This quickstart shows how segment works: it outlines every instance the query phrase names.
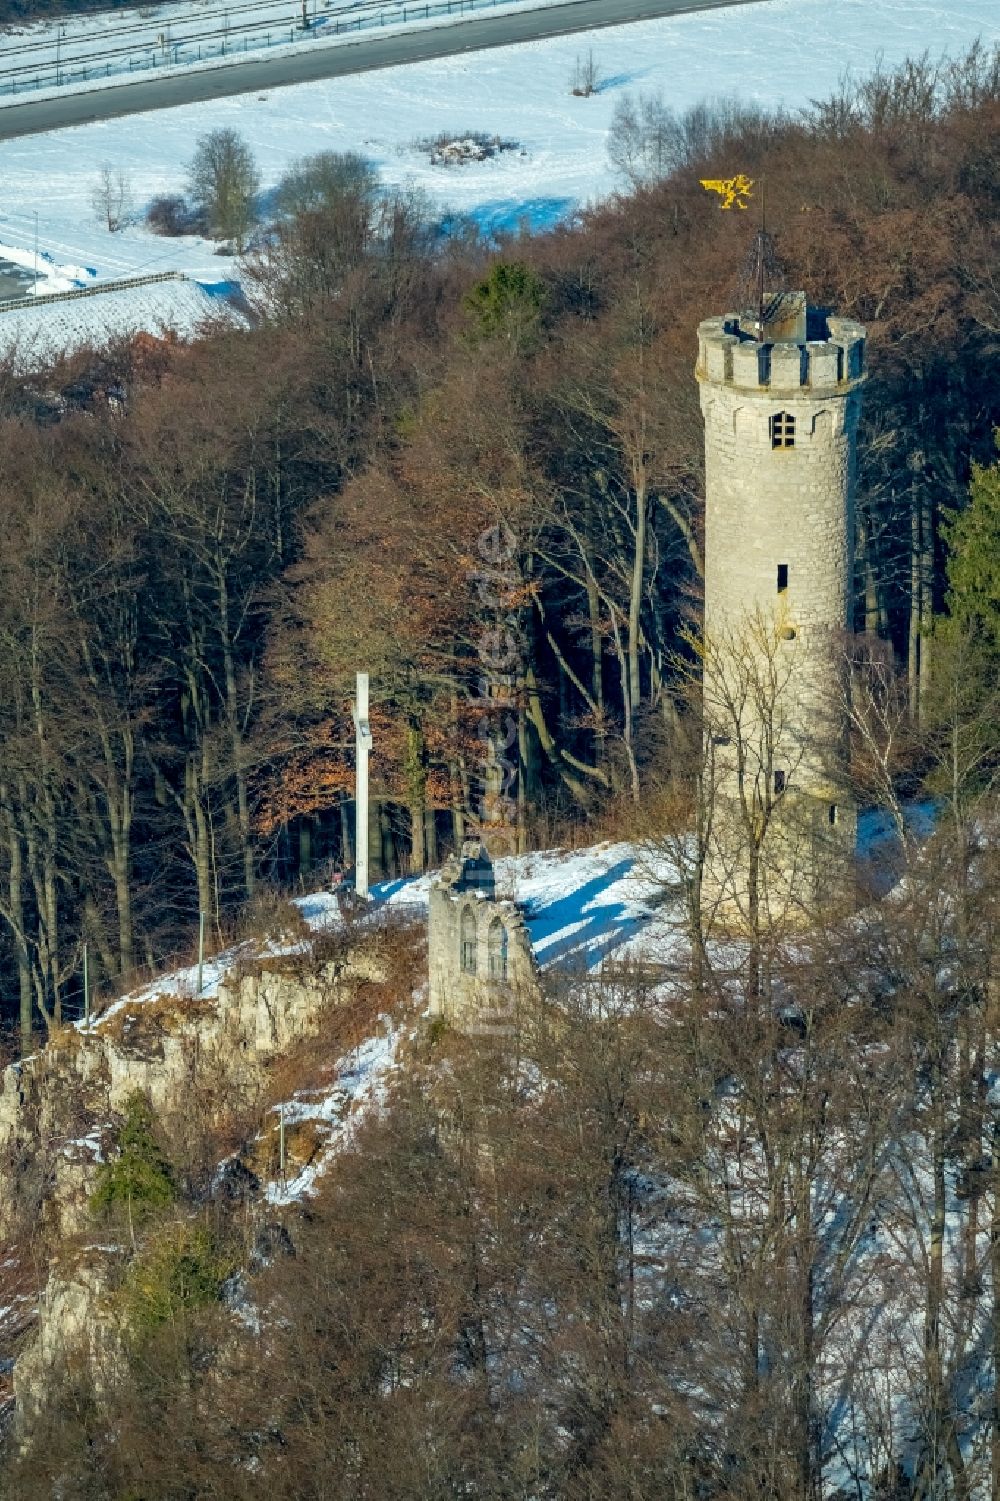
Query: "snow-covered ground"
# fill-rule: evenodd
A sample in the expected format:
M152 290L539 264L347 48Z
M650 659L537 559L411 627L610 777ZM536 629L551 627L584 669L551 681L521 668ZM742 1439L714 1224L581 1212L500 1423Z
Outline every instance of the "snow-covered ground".
M542 969L566 966L594 969L607 957L667 962L683 943L681 903L676 891L676 873L668 856L635 843L604 843L576 851L554 850L496 861L497 894L520 902L534 949ZM205 960L199 980L198 965L190 965L157 977L151 983L118 999L80 1029L98 1029L126 1007L165 996L207 1000L215 998L228 971L249 957L252 945L243 942ZM373 915L386 910L424 917L434 872L421 876L376 884L371 891ZM311 932L320 933L342 924L339 894L324 890L296 899L295 903ZM274 939L257 952L269 958L304 950L308 939Z
M607 843L576 851L556 850L496 861L497 894L520 902L536 956L543 970L567 966L595 971L606 957L666 961L683 946L682 911L675 890L675 870L663 852L624 842ZM359 1122L386 1099L406 1029L384 1015L373 1033L332 1065L329 1085L294 1096L283 1108L286 1129L310 1122L317 1140L316 1152L289 1176L266 1184L268 1202L283 1206L308 1197L338 1152L348 1145ZM126 1009L169 995L194 1002L215 999L228 972L250 957L256 946L245 941L197 964L161 975L147 985L122 996L89 1021L77 1021L79 1031L97 1032ZM389 911L423 917L434 872L423 876L377 884L372 889L372 916ZM319 934L343 924L340 893L324 890L297 899L295 903L311 932ZM255 952L272 957L305 950L310 938L275 936ZM85 1149L100 1157L100 1132L71 1143L74 1152ZM271 1125L277 1130L277 1111Z
M795 109L832 91L846 71L857 76L923 52L960 54L979 36L990 45L1000 39L1000 14L994 0L761 0L760 4L667 18L293 87L86 125L0 144L4 196L0 209L0 259L11 248L32 264L36 211L44 290L141 272L176 269L213 285L232 276L232 261L220 260L213 242L194 236L176 240L157 239L137 223L113 235L97 221L90 202L97 172L105 162L132 175L140 210L154 195L181 192L194 143L201 133L223 125L245 135L259 162L266 194L294 159L321 150L358 150L375 162L385 183L421 189L444 214L465 214L492 231L549 225L618 186L606 152L607 133L616 101L624 90L658 92L677 110L710 96L731 95ZM435 167L414 142L447 131L486 131L518 139L519 149L480 163ZM569 80L576 57L592 48L605 82L589 100L570 95Z
M522 905L530 938L542 969L570 965L595 970L606 956L665 960L682 944L680 906L673 892L675 873L669 858L631 843L608 843L577 851L553 851L496 861L497 894L514 898ZM385 1102L398 1062L399 1045L406 1032L384 1016L377 1031L336 1063L329 1086L299 1094L283 1106L286 1130L309 1122L319 1140L315 1153L286 1179L269 1182L265 1190L270 1204L286 1205L309 1196L337 1154L348 1144L359 1122ZM425 911L433 873L421 877L379 884L372 889L374 907L420 915ZM295 903L311 929L318 932L342 922L338 895L319 891ZM209 983L215 991L227 960L214 967ZM181 984L191 983L188 970Z
M576 851L555 850L495 861L497 895L518 901L524 911L526 926L541 969L568 967L595 970L605 958L669 962L683 943L683 911L677 885L677 872L668 855L633 843L603 843ZM375 886L371 893L376 904L423 915L436 872ZM321 892L299 900L298 905L311 928L340 921L337 895Z
M636 960L661 966L683 958L686 948L684 903L677 868L668 850L651 842L606 842L576 850L555 849L495 860L496 895L518 902L540 969L598 970L604 960ZM159 976L149 984L116 1000L88 1025L97 1029L127 1006L167 995L205 1000L217 997L220 983L231 968L249 957L253 945L243 942L205 960L199 982L196 964ZM431 885L439 873L435 871L376 884L371 889L371 915L376 921L383 910L424 920ZM893 876L895 832L884 814L869 810L859 820L858 854L868 867L884 865ZM342 925L342 894L326 888L295 899L294 903L311 933L319 934ZM916 840L924 840L933 830L933 805L919 802L906 810ZM274 938L256 952L264 958L304 951L309 938Z

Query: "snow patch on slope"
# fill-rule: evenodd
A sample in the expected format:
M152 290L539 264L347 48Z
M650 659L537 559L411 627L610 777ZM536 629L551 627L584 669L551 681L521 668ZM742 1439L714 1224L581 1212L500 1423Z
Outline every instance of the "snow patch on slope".
M606 957L667 963L681 951L684 940L676 871L670 859L635 842L604 843L578 851L554 850L497 860L497 895L520 902L540 967L597 969ZM309 940L273 940L262 947L249 942L238 943L205 960L199 985L197 964L180 967L118 998L91 1020L76 1023L81 1030L99 1029L128 1007L166 997L205 1001L218 997L220 984L237 963L253 958L274 958L307 951ZM378 920L380 911L425 919L431 882L438 876L436 871L373 885L370 906L353 920ZM344 923L341 891L321 890L296 899L295 904L312 933L326 932Z
M285 1127L311 1122L320 1132L322 1144L312 1159L291 1178L273 1180L266 1185L266 1201L273 1206L285 1206L316 1193L317 1184L337 1154L349 1144L360 1122L383 1106L387 1097L390 1078L398 1066L397 1058L401 1032L388 1017L381 1017L379 1032L364 1041L338 1062L335 1081L327 1091L299 1093L283 1106ZM281 1110L280 1105L271 1112L276 1118Z

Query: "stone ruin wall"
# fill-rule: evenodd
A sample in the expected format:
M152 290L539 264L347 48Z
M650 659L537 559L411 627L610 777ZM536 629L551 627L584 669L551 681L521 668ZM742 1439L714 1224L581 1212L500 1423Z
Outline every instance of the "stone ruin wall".
M538 986L537 968L523 914L513 901L496 897L492 864L482 846L472 841L463 847L462 856L449 861L430 889L428 923L429 1011L469 1033L501 1033L511 1027L519 1002L537 993ZM499 963L501 934L504 960Z

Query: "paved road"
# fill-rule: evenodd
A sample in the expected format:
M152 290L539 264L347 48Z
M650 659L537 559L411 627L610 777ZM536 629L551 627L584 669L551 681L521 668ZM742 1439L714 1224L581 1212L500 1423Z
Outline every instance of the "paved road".
M667 15L752 3L756 0L572 0L549 9L532 9L512 14L483 16L464 21L387 36L361 35L356 42L334 45L305 53L252 60L215 69L121 84L92 92L3 106L0 110L0 140L126 115L296 84L487 48Z

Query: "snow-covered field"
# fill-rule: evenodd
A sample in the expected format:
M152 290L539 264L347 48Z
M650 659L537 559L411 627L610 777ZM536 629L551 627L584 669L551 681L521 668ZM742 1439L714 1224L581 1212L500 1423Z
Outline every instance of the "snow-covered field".
M443 213L464 213L494 231L549 225L617 187L605 147L614 104L624 90L658 92L679 110L709 96L734 95L794 109L833 90L845 71L857 76L923 52L959 54L978 37L991 44L1000 39L1000 14L994 0L948 0L948 4L903 0L761 0L761 4L668 18L321 82L86 125L0 144L3 201L0 205L0 259L8 246L32 259L37 211L43 291L146 271L177 269L213 285L232 276L232 262L219 258L213 242L194 236L172 241L154 237L138 223L113 235L98 223L89 203L97 171L106 162L132 176L140 208L155 195L181 191L195 139L212 128L229 125L245 135L257 157L267 192L296 157L326 149L362 151L373 160L386 183L421 189ZM413 142L445 130L478 130L516 137L521 147L487 162L435 167ZM604 77L602 89L589 99L571 97L568 80L576 57L592 48Z

